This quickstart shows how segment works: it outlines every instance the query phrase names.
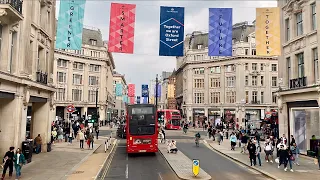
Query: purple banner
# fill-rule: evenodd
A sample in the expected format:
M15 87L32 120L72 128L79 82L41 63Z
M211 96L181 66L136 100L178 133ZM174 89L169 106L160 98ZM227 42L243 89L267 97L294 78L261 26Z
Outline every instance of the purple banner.
M148 104L148 97L143 97L143 104Z
M157 94L158 92L157 97L161 97L161 86L162 85L158 84L158 90ZM156 86L155 84L154 92L154 96L156 96Z
M232 56L232 8L209 8L209 28L208 49L208 55L211 56Z

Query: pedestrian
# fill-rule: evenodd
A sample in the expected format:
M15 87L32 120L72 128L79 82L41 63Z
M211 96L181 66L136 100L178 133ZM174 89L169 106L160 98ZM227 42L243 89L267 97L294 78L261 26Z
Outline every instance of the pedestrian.
M219 146L221 143L221 137L222 139L220 132L220 131L219 129L217 135L217 139Z
M287 139L284 133L283 135L280 139L282 143L286 145L287 143Z
M223 131L220 131L219 135L220 133L220 141L223 142L223 139L224 135Z
M77 138L79 139L80 143L80 149L81 149L85 148L83 147L84 141L85 140L84 133L80 130L79 129Z
M287 148L284 144L280 143L279 143L277 147L279 150L279 163L278 168L280 168L283 163L284 165L284 171L287 171L287 166L289 154L288 153Z
M57 133L58 138L58 142L62 142L63 138L63 131L62 127L59 127Z
M261 147L259 141L254 141L254 142L256 146L256 156L258 160L259 164L260 167L261 165L261 155L260 157L261 153Z
M94 137L92 133L90 133L88 138L89 140L89 150L90 148L90 144L93 150Z
M293 156L295 160L294 159L293 163L299 166L299 158L300 150L298 146L297 147L296 143L293 143L293 144L290 148L292 152Z
M161 131L163 135L164 140L166 140L166 136L164 128L162 126Z
M230 137L231 146L231 150L233 150L234 152L236 144L237 140L237 139L234 133L232 133Z
M287 160L289 163L290 171L293 172L292 163L294 160L295 160L291 150L290 151L290 147L287 147L287 153L288 151L287 156L288 154L287 159Z
M99 133L99 128L98 125L95 129L96 135L96 139L98 139Z
M36 150L36 154L39 154L41 151L42 139L39 133L38 135L35 139Z
M248 142L248 137L246 133L244 133L241 138L241 153L246 153L246 148L247 150L246 146Z
M69 134L68 141L69 139L69 145L73 144L72 143L73 137L73 131L71 130Z
M320 143L319 141L316 147L316 154L315 158L317 158L318 162L317 163L319 167L319 172L320 170Z
M212 133L212 128L213 127L209 126L208 131L208 135L209 139L211 139Z
M295 139L293 135L291 135L290 147L291 145L292 147L295 142Z
M13 165L14 151L14 147L10 147L9 149L10 150L6 152L3 160L4 162L4 164L2 176L1 180L4 180L8 167L9 169L9 178L13 177L12 176L13 170Z
M54 143L57 139L57 130L55 127L52 132L52 139L51 143L53 143L54 145Z
M247 148L249 152L249 157L251 166L254 165L255 167L256 163L256 146L251 142L253 141L249 141Z
M273 163L273 149L274 149L271 142L267 141L266 143L265 141L265 149L264 147L265 155L266 155L265 158L266 162L270 162Z
M18 148L16 151L16 155L15 153L13 160L14 158L14 165L16 172L16 179L19 179L21 175L21 169L24 164L26 164L26 161L24 155L22 154L20 149Z

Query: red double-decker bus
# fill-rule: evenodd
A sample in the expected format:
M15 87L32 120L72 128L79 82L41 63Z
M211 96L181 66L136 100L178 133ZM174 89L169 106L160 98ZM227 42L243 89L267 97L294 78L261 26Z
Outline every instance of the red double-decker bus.
M158 152L158 137L157 120L155 116L156 112L155 106L151 104L136 104L132 105L127 105L127 119L126 124L127 132L126 136L127 144L127 153L137 153L154 152Z
M164 109L162 110L158 110L157 117L159 120L163 119L164 124L165 128L165 129L174 130L180 130L181 128L181 120L182 118L179 110L171 109Z

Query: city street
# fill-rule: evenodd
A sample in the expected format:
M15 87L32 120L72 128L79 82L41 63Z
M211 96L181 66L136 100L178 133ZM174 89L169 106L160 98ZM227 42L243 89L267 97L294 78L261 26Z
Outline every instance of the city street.
M175 174L163 158L159 153L153 154L141 154L130 156L127 155L126 150L126 144L125 140L120 140L120 141L113 157L109 168L105 176L100 179L109 180L121 180L125 179L144 180L156 179L163 180L173 180L177 179ZM103 169L101 173L106 172L106 169Z

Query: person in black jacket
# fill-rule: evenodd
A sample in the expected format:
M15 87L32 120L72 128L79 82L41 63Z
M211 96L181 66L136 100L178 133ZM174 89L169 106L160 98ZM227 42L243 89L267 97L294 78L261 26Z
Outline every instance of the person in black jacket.
M5 155L3 160L4 162L4 166L1 180L3 180L5 177L7 169L9 168L9 177L12 177L13 169L13 163L14 151L14 147L10 147L9 150L10 151L7 151Z
M249 155L251 166L254 165L255 167L256 163L256 148L255 144L253 144L251 140L250 140L248 144L247 148L249 152Z
M279 169L281 165L284 164L284 171L287 171L287 165L288 161L289 153L287 150L286 146L284 144L280 144L278 150L279 148L279 163L278 167Z

